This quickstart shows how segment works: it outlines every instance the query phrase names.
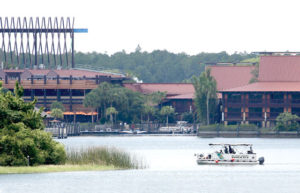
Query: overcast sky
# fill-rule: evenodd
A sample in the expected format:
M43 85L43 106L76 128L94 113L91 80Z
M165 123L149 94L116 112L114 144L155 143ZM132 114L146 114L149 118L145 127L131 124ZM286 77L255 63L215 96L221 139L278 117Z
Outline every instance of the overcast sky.
M164 49L177 53L184 52L188 54L196 54L202 52L215 52L226 51L230 53L248 51L300 51L300 1L284 0L280 1L276 0L167 0L86 0L75 1L51 0L46 1L38 0L6 0L1 2L1 17L22 16L32 17L41 16L68 16L75 17L75 28L89 28L89 34L76 34L75 47L77 51L89 52L94 51L111 54L123 50L133 52L139 43L143 51L151 51L157 49Z

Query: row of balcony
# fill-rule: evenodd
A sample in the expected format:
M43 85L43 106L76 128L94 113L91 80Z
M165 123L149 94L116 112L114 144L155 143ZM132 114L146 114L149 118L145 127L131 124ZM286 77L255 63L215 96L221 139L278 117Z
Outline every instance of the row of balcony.
M245 119L248 120L264 120L265 118L268 119L275 120L280 113L283 113L281 112L248 112L246 113L245 114ZM243 113L239 112L225 112L224 115L226 120L243 120ZM297 113L292 113L300 116L300 112L295 112Z
M282 99L271 99L266 101L259 99L253 99L245 100L243 103L242 100L233 99L229 99L225 102L227 102L227 104L243 104L241 103L248 104L300 104L300 99L290 99L286 100Z

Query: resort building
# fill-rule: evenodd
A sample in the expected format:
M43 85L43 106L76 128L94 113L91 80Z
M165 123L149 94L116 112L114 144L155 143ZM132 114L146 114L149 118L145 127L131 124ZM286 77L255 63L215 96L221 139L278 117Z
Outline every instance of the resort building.
M106 73L102 72L78 69L61 70L29 69L23 70L0 70L0 80L2 81L3 87L13 91L16 81L19 81L24 89L24 101L32 101L35 97L37 100L37 108L42 106L46 108L45 110L49 110L51 104L55 101L60 101L64 106L66 111L64 115L89 115L93 114L94 109L88 108L83 106L83 100L86 94L97 87L100 83L106 81L115 84L122 84L123 81L128 79L127 77L121 74Z
M260 60L258 81L254 83L240 86L238 87L221 90L222 96L222 119L225 124L247 124L249 123L256 124L263 127L269 127L274 125L277 116L283 112L289 112L295 114L300 115L300 56L262 56Z

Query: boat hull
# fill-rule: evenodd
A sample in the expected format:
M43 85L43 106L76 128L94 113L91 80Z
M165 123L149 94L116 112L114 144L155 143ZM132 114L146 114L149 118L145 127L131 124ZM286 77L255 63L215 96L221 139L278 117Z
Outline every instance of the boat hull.
M200 165L257 165L259 164L258 160L257 162L238 162L224 161L220 161L222 160L217 161L211 160L212 161L202 160L197 160L197 164Z

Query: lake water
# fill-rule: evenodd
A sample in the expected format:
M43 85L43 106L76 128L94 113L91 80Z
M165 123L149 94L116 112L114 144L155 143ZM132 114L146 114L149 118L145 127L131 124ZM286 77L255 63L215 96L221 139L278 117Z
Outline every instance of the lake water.
M142 170L106 171L86 172L77 172L34 174L0 175L0 193L92 193L96 192L107 193L204 193L264 193L268 192L273 193L300 193L300 139L272 139L236 138L232 139L226 138L205 138L178 136L137 136L135 137L75 137L59 140L68 147L105 146L112 146L126 150L145 162L149 168ZM196 164L194 153L205 152L209 152L213 150L208 147L208 143L253 143L255 152L260 156L265 156L265 164L252 166L200 166Z

